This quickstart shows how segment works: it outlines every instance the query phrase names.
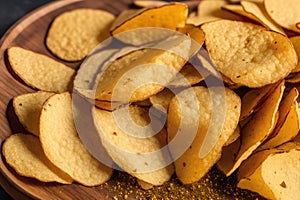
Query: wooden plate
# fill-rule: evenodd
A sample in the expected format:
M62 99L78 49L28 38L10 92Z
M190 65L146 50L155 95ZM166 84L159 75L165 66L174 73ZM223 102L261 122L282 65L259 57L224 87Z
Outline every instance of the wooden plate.
M121 199L125 198L130 199L149 199L155 196L159 199L167 197L170 199L182 199L194 197L198 199L205 199L217 197L221 199L246 199L258 197L259 196L249 192L240 190L233 186L235 180L234 177L229 178L223 177L214 167L203 180L196 184L188 186L181 185L175 177L171 182L152 191L143 191L137 185L135 179L122 172L115 172L112 178L109 182L97 187L86 187L76 183L69 185L63 185L55 183L42 183L34 179L22 177L17 174L5 163L5 159L1 156L0 163L0 167L2 174L0 177L1 181L1 185L17 199L61 199L65 200L72 199L111 199L115 197ZM67 0L53 2L38 9L23 18L12 27L3 37L0 42L0 123L0 139L1 145L7 136L20 131L24 131L22 126L18 122L12 112L10 102L13 97L21 94L34 91L16 79L9 71L6 52L7 48L14 46L18 46L47 55L71 67L75 68L79 66L81 62L65 62L58 59L49 52L45 45L45 39L49 26L54 18L63 12L77 8L97 8L106 10L116 15L129 7L132 1L128 0L113 1L109 0L87 0L83 1L75 0ZM198 189L202 187L201 192L195 193Z

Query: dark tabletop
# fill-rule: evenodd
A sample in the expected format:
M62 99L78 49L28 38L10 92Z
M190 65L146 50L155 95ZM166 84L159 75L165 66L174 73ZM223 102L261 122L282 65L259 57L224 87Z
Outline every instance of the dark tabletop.
M46 3L51 2L51 0L0 0L0 33L1 39L4 34L9 28L11 26L19 19L31 11L41 6ZM0 200L12 200L12 199L0 186Z

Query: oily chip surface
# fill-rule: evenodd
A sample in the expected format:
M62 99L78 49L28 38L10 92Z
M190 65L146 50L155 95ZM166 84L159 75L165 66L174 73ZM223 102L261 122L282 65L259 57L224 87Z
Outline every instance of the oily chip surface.
M16 170L19 174L23 176L35 178L41 181L46 182L56 182L66 184L70 184L74 181L71 177L59 169L48 160L44 153L40 143L38 137L28 134L19 133L12 135L6 139L3 145L3 154L8 164Z
M57 17L52 24L49 30L46 40L47 47L52 51L55 55L64 60L71 61L77 61L82 59L86 56L101 42L109 37L109 29L111 25L115 18L112 14L106 11L93 9L76 9L62 14Z
M70 91L72 86L74 75L75 77L75 70L44 55L27 50L20 47L12 47L8 49L8 59L12 69L16 75L24 81L28 85L36 89L52 92L56 92L60 93L63 92Z
M276 82L285 77L296 67L297 61L297 55L291 43L287 37L275 32L265 30L263 27L248 23L225 20L220 20L215 22L211 22L203 25L202 28L205 33L206 39L206 46L210 56L217 68L223 74L236 83L250 87L261 87L268 84Z
M43 107L40 118L40 139L44 151L49 160L62 170L71 176L76 181L87 186L92 186L99 185L107 181L110 177L112 173L112 169L102 164L91 155L82 143L77 133L73 119L72 108L72 101L70 93L55 94L46 101Z
M21 95L18 96L13 99L13 107L16 114L17 115L20 122L28 131L37 136L39 135L39 120L40 114L43 104L48 98L54 94L54 93L39 91L40 92L33 93L29 93Z

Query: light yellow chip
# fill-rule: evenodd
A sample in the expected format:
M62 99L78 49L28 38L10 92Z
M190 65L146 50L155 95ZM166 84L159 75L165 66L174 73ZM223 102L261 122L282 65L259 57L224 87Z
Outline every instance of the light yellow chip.
M221 9L221 7L229 3L225 0L203 0L199 2L197 14L196 16L188 18L187 23L189 24L193 24L197 26L201 25L205 23L222 19L239 20L244 20L238 15L236 15L225 11Z
M264 4L267 12L272 19L281 26L289 30L292 30L296 32L300 33L300 31L296 26L296 25L300 20L300 12L299 1L297 0L286 0L288 1L282 0L264 0Z
M291 140L298 134L300 127L300 123L299 110L297 100L299 93L297 89L293 88L282 101L279 108L279 118L277 122L276 126L263 145L258 148L258 152L260 150L273 148L285 143Z
M247 189L258 193L264 197L268 199L299 199L299 192L300 180L299 176L300 166L300 147L299 143L290 142L283 145L275 149L261 151L255 154L245 161L241 166L238 172L238 182L237 186L243 189Z
M245 12L245 11L241 5L235 4L225 4L227 5L223 5L221 8L229 12L231 12L247 18L257 22L260 23L260 21L253 15L247 12Z
M13 98L13 107L16 114L17 115L20 122L28 131L37 136L39 135L39 119L41 111L43 104L48 98L54 94L54 93L40 91L40 92L24 94Z
M56 61L44 55L40 54L18 47L12 47L8 49L8 59L11 66L14 72L19 77L28 85L34 88L46 91L55 92L63 92L72 90L72 85L73 79L75 75L75 70L68 67L63 64Z
M278 85L280 82L272 84L271 84L260 88L252 89L242 96L242 107L241 112L240 121L245 119L258 110L262 104L274 90Z
M168 110L169 104L172 99L175 95L170 89L166 88L165 89L158 93L154 95L149 98L152 105L158 109L166 112Z
M238 138L238 139L229 145L223 147L222 152L221 158L219 160L216 165L219 170L227 176L228 176L232 173L229 173L234 165L235 161L235 159L239 150L241 141L240 142L240 138Z
M149 27L159 27L174 30L178 27L183 27L186 21L188 12L188 8L185 4L181 3L170 3L158 7L150 8L146 8L138 10L131 10L120 14L117 18L113 24L111 28L111 35L115 35L122 32L138 28Z
M92 186L99 185L107 181L112 176L112 169L101 163L92 156L85 147L78 136L73 119L71 94L67 93L60 94L55 94L48 99L43 106L40 118L40 140L45 154L49 160L59 168L68 174L76 181L87 186Z
M57 56L62 59L69 61L77 61L82 59L90 53L96 46L109 37L109 29L112 23L115 19L114 15L108 12L103 10L89 9L75 9L64 13L55 18L49 30L46 40L47 47Z
M300 72L300 36L295 36L290 38L289 38L293 45L297 54L298 58L298 63L295 69L291 71L293 72L291 73Z
M164 128L157 133L151 136L153 129L147 129L147 125L149 124L150 120L147 108L144 108L136 106L130 106L118 109L112 112L102 110L94 108L93 113L94 122L104 146L114 162L124 170L133 176L147 183L154 185L161 185L170 179L174 171L172 164L168 164L165 159L170 156L168 151L164 154L159 151L166 145L166 140L167 134ZM123 122L126 126L120 126ZM143 129L136 129L136 126Z
M286 77L296 66L298 58L295 51L291 43L288 38L279 33L265 30L263 27L249 23L243 22L224 20L219 20L219 21L207 23L201 27L204 31L206 39L206 47L212 60L220 72L229 78L234 82L240 84L250 87L261 87L278 81Z
M30 177L37 179L43 182L56 182L66 184L70 184L74 181L71 177L59 169L48 160L44 153L39 141L38 137L28 134L19 133L12 135L5 140L2 151L6 161L11 167L15 169L17 173L23 176Z
M195 182L204 176L214 164L218 161L221 156L222 148L226 142L234 132L237 126L240 113L240 108L241 104L240 99L234 92L227 88L226 88L222 97L222 88L217 88L213 91L201 86L199 86L192 89L184 90L175 97L174 97L169 106L168 119L167 128L168 126L168 140L169 144L178 137L178 134L183 134L185 139L175 147L171 148L170 149L172 156L176 155L178 151L182 151L182 155L174 161L176 174L178 178L182 183L187 184ZM206 135L216 134L216 132L220 133L216 143L205 157L200 157L200 152ZM218 124L212 120L213 103L215 107L215 103L218 104L226 105L224 110L220 109L216 111L218 115L224 114L224 120L221 129L217 130ZM182 149L193 133L196 130L195 137L187 149ZM197 100L192 99L193 94L194 90ZM212 103L213 99L220 101L219 102ZM211 123L214 128L213 129L209 129ZM224 98L224 102L220 103L222 98ZM192 127L197 128L194 131Z
M250 156L268 137L270 135L276 124L276 114L278 110L281 99L282 98L285 86L283 80L280 85L279 85L262 105L260 110L256 112L254 116L250 120L241 130L241 146L234 162L233 168L226 174L230 175L240 166L240 164Z
M98 80L95 96L97 100L115 101L122 102L129 102L142 101L159 92L170 82L181 69L187 61L190 55L190 50L191 42L190 38L185 35L181 35L172 37L158 44L152 48L147 48L131 52L117 59L108 65L108 66L103 72Z
M169 87L180 87L191 86L200 82L204 80L204 77L200 73L194 66L190 64L186 64L179 72L173 80L169 83L168 84ZM205 74L204 75L205 77Z
M269 29L280 33L284 35L285 35L285 33L283 29L271 19L265 9L263 0L253 1L242 0L241 3L242 6L245 11L253 15L257 18L260 23Z

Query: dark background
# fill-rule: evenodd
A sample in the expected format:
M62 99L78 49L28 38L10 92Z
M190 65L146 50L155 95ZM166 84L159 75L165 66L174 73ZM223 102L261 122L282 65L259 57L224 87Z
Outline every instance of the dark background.
M0 37L2 38L6 31L17 21L25 15L31 11L49 2L51 2L51 0L0 0ZM12 200L12 199L0 186L0 200Z

